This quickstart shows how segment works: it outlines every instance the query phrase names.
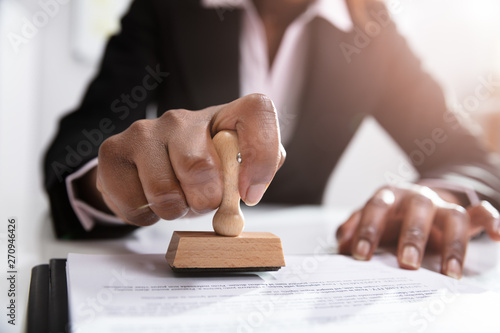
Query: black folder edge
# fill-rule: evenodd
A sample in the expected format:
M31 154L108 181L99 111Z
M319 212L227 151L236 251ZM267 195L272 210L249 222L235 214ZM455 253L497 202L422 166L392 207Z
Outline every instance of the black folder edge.
M68 300L66 270L66 259L51 259L49 264L45 264L36 266L32 269L28 303L27 318L27 333L70 333L69 319L68 314Z

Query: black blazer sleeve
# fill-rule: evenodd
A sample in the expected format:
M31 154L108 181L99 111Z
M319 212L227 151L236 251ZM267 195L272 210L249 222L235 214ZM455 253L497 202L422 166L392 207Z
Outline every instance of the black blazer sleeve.
M101 142L108 137L123 131L134 121L145 117L146 106L155 98L155 94L166 76L163 66L159 61L157 40L159 32L158 23L151 1L133 1L129 11L122 20L122 31L110 39L97 76L89 86L80 107L60 120L58 132L47 152L44 161L45 187L48 192L56 234L60 238L70 238L119 236L134 229L130 226L112 227L97 226L88 234L82 227L70 205L64 179L96 156Z
M484 199L489 200L500 209L500 163L497 155L487 151L476 137L447 108L442 91L436 82L421 67L420 62L410 49L403 37L399 35L392 22L384 33L385 45L389 56L381 98L374 112L374 116L387 130L407 154L420 174L421 178L438 178L471 186ZM404 171L402 174L393 176L404 178Z

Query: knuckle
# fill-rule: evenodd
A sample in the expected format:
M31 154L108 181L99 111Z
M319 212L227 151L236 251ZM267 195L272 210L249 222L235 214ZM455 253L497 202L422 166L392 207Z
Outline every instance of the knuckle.
M416 244L421 244L425 242L427 238L424 232L421 228L416 226L412 226L412 227L407 228L402 235L406 240L408 242Z
M110 137L104 141L102 143L99 148L98 157L99 157L99 161L100 163L108 159L112 159L117 156L120 151L120 146L121 146L119 137L120 136L116 135Z
M362 225L358 230L358 237L370 240L374 240L377 237L378 233L378 229L372 225Z
M434 207L434 203L433 203L432 199L427 196L420 194L416 194L411 197L411 204L414 206L425 208L430 208Z
M448 216L453 220L462 221L469 218L466 210L461 206L457 205L453 205L447 210L448 212Z
M453 240L448 246L448 252L452 255L453 255L457 256L461 258L465 254L466 250L466 244L465 244L459 240Z
M173 109L165 112L160 118L162 125L166 125L170 127L175 128L184 127L187 121L187 120L192 113L192 111L190 111L183 109Z
M201 156L193 154L188 154L183 157L183 168L179 171L179 175L180 181L183 185L194 185L206 183L214 178L218 177L218 172L216 167L215 162L210 156Z
M376 193L373 197L369 199L367 205L375 208L379 208L386 209L390 207L394 201L394 195L389 191L385 190L381 190Z
M127 130L127 134L128 134L135 140L148 140L153 136L152 133L152 121L148 119L142 119L136 121L130 125L130 126Z

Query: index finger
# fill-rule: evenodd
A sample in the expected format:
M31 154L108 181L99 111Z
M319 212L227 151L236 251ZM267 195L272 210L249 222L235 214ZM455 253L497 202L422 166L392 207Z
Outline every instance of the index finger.
M388 214L395 204L396 199L394 193L390 190L386 188L382 188L367 202L361 213L360 221L352 238L351 252L354 258L360 260L369 260L373 254L378 245L386 224Z
M239 188L240 196L247 205L256 205L260 200L279 167L283 162L285 157L284 150L281 144L277 114L273 103L267 96L260 94L251 94L223 106L215 113L211 131L213 135L222 130L237 130L241 159L241 163L239 179Z

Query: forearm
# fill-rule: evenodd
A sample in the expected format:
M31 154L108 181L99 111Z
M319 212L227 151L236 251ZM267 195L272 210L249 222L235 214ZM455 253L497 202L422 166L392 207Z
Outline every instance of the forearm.
M73 188L81 197L81 201L87 203L98 211L109 212L107 206L103 204L102 197L95 187L95 171L78 178L69 189L66 180L69 176L76 173L96 157L101 143L109 137L125 130L136 120L144 118L146 106L155 98L156 91L160 88L164 76L162 66L157 54L158 32L157 21L152 19L154 11L153 1L134 1L129 11L123 18L120 33L110 38L102 61L101 68L93 82L89 86L79 108L61 119L57 135L45 155L45 187L49 195L55 228L58 237L72 238L91 237L94 231L90 232L87 228L83 228L81 219L74 210L75 206L69 199L69 193ZM130 101L130 93L134 87L143 85L146 78L150 81L155 75L159 77L157 87L147 90L147 96L139 101ZM117 230L117 235L121 233Z

